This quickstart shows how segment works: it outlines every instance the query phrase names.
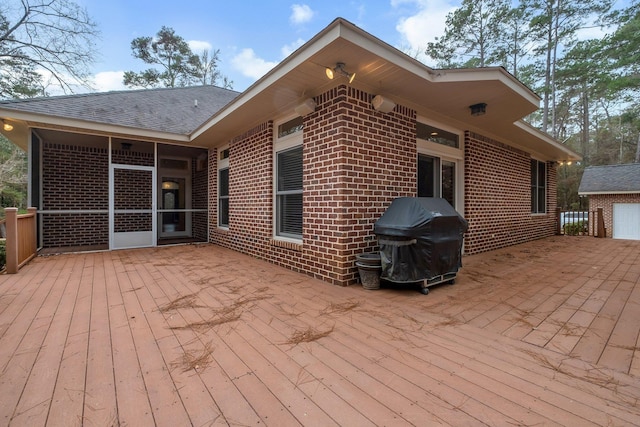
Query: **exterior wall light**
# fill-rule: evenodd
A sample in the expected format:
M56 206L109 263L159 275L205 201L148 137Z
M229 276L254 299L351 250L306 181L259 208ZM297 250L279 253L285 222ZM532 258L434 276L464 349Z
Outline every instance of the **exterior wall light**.
M476 116L484 115L486 112L487 103L479 103L478 104L474 104L470 106L469 107L471 111L471 115Z
M347 78L350 84L355 78L355 73L351 73L347 72L344 68L345 64L339 61L334 68L326 67L325 72L326 76L330 79L332 79L338 74L343 76Z
M374 109L383 113L387 113L391 112L395 108L396 104L391 100L380 95L376 95L372 100L372 104Z
M299 116L305 116L315 111L316 105L315 101L311 98L308 98L295 107L294 110Z
M15 127L11 124L3 120L2 119L3 125L3 130L9 132L13 130L14 128Z

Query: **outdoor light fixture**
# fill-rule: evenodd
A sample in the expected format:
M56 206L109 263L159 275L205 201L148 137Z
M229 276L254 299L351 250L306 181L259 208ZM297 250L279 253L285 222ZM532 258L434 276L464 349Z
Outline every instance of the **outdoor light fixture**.
M474 104L470 106L469 107L471 111L471 115L476 116L484 115L486 112L486 108L487 104L485 103L477 103L479 104Z
M305 116L315 111L316 105L315 101L312 98L308 98L295 107L294 111L300 116Z
M3 120L2 119L3 125L4 132L5 131L9 132L12 131L14 128L15 127L11 124Z
M389 113L395 108L396 104L392 101L390 99L386 98L381 95L376 95L372 100L372 104L374 109L381 112L385 113Z
M335 68L326 67L325 72L326 76L330 79L332 79L338 74L343 76L347 78L350 84L355 78L355 73L351 73L347 72L344 68L345 64L341 62L337 62Z

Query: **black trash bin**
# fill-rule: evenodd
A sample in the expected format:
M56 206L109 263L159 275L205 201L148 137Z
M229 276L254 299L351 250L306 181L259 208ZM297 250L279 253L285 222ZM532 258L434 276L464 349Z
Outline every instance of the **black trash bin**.
M463 236L468 226L466 221L446 200L439 198L404 197L395 199L374 225L374 232L377 236L380 248L381 267L381 279L397 283L408 283L421 282L421 291L427 295L429 286L445 282L454 282L458 271L461 266Z

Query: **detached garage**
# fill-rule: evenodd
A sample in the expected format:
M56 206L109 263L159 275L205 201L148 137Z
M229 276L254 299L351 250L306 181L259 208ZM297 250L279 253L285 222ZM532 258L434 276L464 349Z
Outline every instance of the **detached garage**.
M592 166L585 169L579 188L579 196L588 196L590 209L592 211L602 208L607 235L617 239L640 240L640 163L618 165Z

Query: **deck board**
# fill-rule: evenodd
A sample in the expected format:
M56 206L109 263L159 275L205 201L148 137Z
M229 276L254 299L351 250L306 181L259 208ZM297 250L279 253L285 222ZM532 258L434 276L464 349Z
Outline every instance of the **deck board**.
M378 292L355 286L341 288L211 244L38 257L15 275L0 275L0 426L66 426L343 425L637 425L640 418L640 345L640 242L564 237L552 238L465 258L456 285L434 286L427 297L410 287L385 284ZM294 340L296 332L325 332L307 342ZM169 307L181 298L188 300L182 307Z

